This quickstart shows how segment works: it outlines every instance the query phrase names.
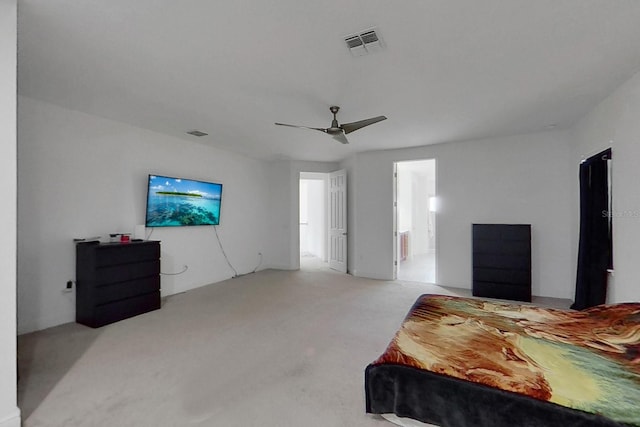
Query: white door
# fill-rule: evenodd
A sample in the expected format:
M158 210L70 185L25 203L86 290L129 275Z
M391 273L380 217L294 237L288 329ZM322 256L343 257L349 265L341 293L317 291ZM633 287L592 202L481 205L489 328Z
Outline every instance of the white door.
M346 197L347 193L347 181L346 170L340 170L329 174L329 262L330 268L341 272L346 273L347 269L347 201Z

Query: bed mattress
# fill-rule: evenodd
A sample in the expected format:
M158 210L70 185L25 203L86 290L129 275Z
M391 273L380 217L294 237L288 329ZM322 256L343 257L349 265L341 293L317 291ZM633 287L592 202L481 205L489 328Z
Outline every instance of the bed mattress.
M436 295L423 295L416 301L384 353L365 369L365 386L367 411L371 413L389 413L447 427L482 426L620 426L625 425L640 426L640 303L631 303L600 306L581 311L549 309L530 305Z

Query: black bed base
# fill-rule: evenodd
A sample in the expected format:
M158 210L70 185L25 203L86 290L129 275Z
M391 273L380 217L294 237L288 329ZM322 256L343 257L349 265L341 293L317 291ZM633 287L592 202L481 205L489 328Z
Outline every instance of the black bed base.
M365 377L366 412L373 414L393 413L400 417L405 417L445 427L618 427L629 426L598 415L588 413L478 384L401 365L367 365Z

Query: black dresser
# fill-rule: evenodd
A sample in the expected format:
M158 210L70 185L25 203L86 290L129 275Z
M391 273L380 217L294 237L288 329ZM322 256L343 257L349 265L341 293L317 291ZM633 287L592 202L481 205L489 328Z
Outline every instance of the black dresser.
M531 302L532 295L531 288L531 224L473 224L473 296Z
M95 242L76 244L76 322L95 328L160 308L160 241L142 241L125 243L101 243Z

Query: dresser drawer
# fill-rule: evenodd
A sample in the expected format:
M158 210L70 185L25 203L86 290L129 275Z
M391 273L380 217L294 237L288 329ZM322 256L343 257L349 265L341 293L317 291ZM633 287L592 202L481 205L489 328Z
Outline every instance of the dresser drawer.
M145 243L123 244L119 243L113 244L105 244L98 247L95 252L96 260L96 266L97 268L115 265L148 260L152 260L160 258L160 246L158 242L143 242Z
M161 305L160 292L158 291L124 300L96 306L92 322L89 326L98 327L154 310L159 309Z
M107 284L128 281L151 276L158 276L160 272L160 260L154 260L152 261L146 261L133 264L124 264L108 267L98 268L95 273L97 286L101 286Z
M155 276L135 280L104 285L96 287L94 291L94 301L96 305L104 304L110 302L126 299L160 290L160 276Z

